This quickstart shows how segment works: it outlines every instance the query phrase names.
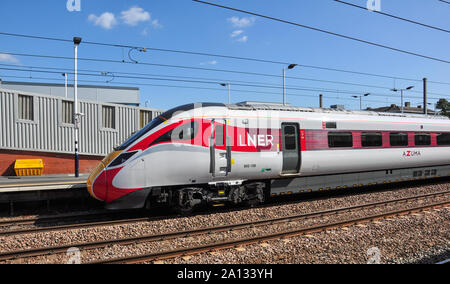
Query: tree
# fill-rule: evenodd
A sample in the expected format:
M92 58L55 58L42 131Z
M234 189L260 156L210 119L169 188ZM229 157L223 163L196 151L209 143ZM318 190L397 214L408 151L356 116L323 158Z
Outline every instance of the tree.
M450 117L450 102L449 102L445 99L440 99L437 104L436 108L441 110L441 113L442 115Z

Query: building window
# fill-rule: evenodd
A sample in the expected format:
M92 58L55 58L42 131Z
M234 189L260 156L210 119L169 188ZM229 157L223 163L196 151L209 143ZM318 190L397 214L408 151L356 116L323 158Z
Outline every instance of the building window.
M390 136L390 143L392 147L408 146L409 142L408 141L408 134L406 133L391 133Z
M442 133L437 135L437 145L441 146L442 145L450 145L450 133Z
M331 132L329 133L328 134L328 143L330 148L340 148L349 147L347 148L353 147L353 138L352 133L348 132Z
M102 116L103 128L111 129L115 129L115 107L107 106L102 106Z
M431 135L426 133L416 133L415 136L415 145L418 146L427 146L431 145Z
M26 120L33 121L34 119L33 96L19 95L18 96L18 118L21 120Z
M73 113L74 107L74 103L70 101L62 101L62 122L66 124L74 124L74 118Z
M326 128L331 129L336 129L337 127L337 123L335 122L326 122L326 125L325 123Z
M152 121L152 113L151 111L147 111L141 110L140 113L140 127L141 129L146 126L146 125Z
M382 134L380 133L362 133L361 138L362 147L381 147L382 145Z

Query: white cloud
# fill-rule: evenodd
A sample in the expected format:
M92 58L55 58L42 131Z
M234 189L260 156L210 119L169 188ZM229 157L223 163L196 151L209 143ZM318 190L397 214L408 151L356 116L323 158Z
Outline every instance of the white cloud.
M15 57L9 54L4 53L0 53L0 62L6 62L15 63L19 63L19 60Z
M238 39L236 40L239 42L243 42L244 43L248 41L248 36L243 36Z
M121 18L124 22L126 24L130 26L135 26L142 22L150 21L151 17L150 13L139 7L135 6L134 6L129 9L129 10L121 12Z
M244 28L252 26L255 22L257 20L253 17L249 18L244 17L242 18L236 17L232 17L227 19L235 28Z
M236 30L235 32L234 30L230 36L233 38L234 38L244 33L244 30Z
M109 12L106 12L99 16L99 17L93 14L89 15L88 20L92 22L97 26L100 26L105 29L112 29L116 24L117 26L117 21L115 16L114 14Z
M161 28L163 27L162 24L160 24L158 19L156 19L151 22L151 23L154 28L159 29L157 28Z
M219 63L215 60L214 60L212 61L211 61L200 63L200 65L216 65Z

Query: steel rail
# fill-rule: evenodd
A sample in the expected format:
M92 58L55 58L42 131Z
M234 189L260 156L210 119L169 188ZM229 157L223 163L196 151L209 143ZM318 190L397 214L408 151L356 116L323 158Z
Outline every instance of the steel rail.
M152 235L148 235L126 238L112 240L108 240L86 243L82 243L66 245L50 247L37 248L0 253L0 261L8 260L27 257L32 257L51 254L64 253L70 248L75 247L82 249L90 249L103 248L113 244L116 245L126 245L145 242L159 241L204 234L245 229L245 228L258 227L265 225L272 225L278 223L283 223L316 217L321 217L329 215L336 215L342 213L351 212L357 209L360 209L383 206L416 200L442 197L450 193L449 190L444 192L432 193L417 196L384 201L353 206L316 212L269 219L243 223L203 228L191 230Z
M163 252L139 255L112 259L107 259L91 262L88 264L134 264L166 259L170 259L182 256L193 255L213 251L227 249L245 245L249 245L262 242L263 241L267 241L293 237L310 233L319 232L331 229L359 224L377 220L393 216L409 214L431 208L436 208L450 205L450 201L445 201L424 206L420 206L413 208L391 211L386 213L376 214L370 216L346 220L322 225L318 225L305 228L290 230L267 235L260 236L216 243L201 246L186 248Z
M44 227L24 229L10 230L4 231L0 231L0 237L7 236L26 234L38 233L54 231L58 231L72 229L78 229L94 227L101 227L111 225L119 225L133 223L145 222L157 220L161 218L141 217L139 218L123 219L103 221L95 221L83 223L75 224L71 224L55 226Z

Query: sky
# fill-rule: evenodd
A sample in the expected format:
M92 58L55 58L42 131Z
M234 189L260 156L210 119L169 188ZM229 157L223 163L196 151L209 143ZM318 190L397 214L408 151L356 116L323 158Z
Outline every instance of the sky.
M400 95L389 89L414 86L414 90L405 92L405 100L422 106L422 78L427 77L430 103L435 103L438 98L450 98L450 64L413 56L262 18L206 5L188 0L108 0L79 0L81 11L67 8L67 0L32 1L28 0L2 0L0 6L0 32L68 39L78 36L86 41L244 57L299 64L296 68L286 71L287 100L292 106L319 107L319 94L323 93L325 106L340 104L349 109L360 109L360 99L351 97L371 93L363 99L363 108L400 104ZM226 72L134 64L79 61L78 69L101 71L92 76L79 75L80 84L87 84L140 87L142 106L165 109L192 102L228 102L228 90L218 83L231 83L231 102L251 101L282 102L282 71L286 64L265 63L210 56L191 55L150 50L143 52L123 48L89 45L82 42L79 48L79 57L143 62L156 64L268 74L276 76L263 76ZM450 33L423 27L329 0L210 0L215 3L250 11L413 52L450 61ZM14 65L23 69L29 66L56 68L73 72L73 61L19 56L9 53L21 53L73 57L73 47L71 43L12 37L0 35L0 65L0 77L5 81L20 81L64 83L61 73L49 74L29 71L21 72L1 69ZM380 0L381 11L445 29L450 29L450 5L437 0ZM416 81L369 76L311 68L306 66L316 66L420 80ZM120 78L118 72L146 74L130 78ZM365 7L368 0L346 0ZM73 83L73 76L69 74L69 81Z

